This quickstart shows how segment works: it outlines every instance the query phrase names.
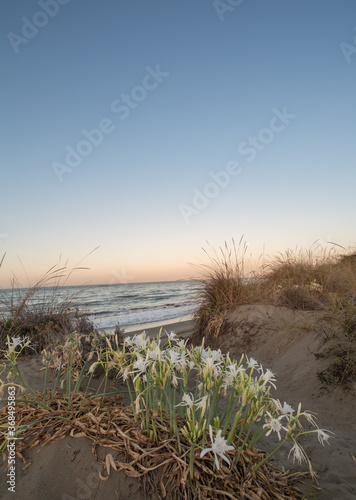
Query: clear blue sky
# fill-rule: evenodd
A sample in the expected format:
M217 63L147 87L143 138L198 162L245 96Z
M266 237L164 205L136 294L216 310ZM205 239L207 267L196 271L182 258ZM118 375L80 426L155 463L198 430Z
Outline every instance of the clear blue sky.
M239 0L220 1L108 0L1 0L1 43L2 77L1 106L1 166L0 256L6 252L0 284L5 287L12 271L21 280L24 274L20 260L30 279L45 272L61 255L73 265L100 244L100 248L84 261L92 271L74 276L72 282L148 281L184 278L195 274L188 263L201 261L206 240L215 247L243 234L252 255L260 254L264 245L268 254L330 240L347 247L355 247L356 183L356 97L356 5L354 0Z

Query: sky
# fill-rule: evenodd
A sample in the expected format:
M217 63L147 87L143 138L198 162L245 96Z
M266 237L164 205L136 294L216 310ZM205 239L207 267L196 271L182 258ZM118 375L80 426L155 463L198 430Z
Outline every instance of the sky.
M330 241L347 248L355 248L356 183L355 96L356 70L356 6L354 0L127 0L2 0L0 10L2 76L1 105L1 169L0 258L6 253L0 272L0 286L6 287L13 276L24 285L42 275L54 265L84 266L90 269L73 273L67 284L136 282L184 279L196 276L209 244L213 249L242 237L252 259L265 251L270 256L290 248L308 248L316 241L327 247Z

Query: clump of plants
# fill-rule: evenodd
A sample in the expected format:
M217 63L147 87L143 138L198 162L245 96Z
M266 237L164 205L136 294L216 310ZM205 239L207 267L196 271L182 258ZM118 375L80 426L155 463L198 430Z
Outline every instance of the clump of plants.
M317 245L308 250L293 251L289 250L279 255L263 266L263 274L265 281L265 287L274 290L277 304L288 305L297 309L309 309L332 308L345 302L356 299L356 267L353 253L339 254L335 245L328 249Z
M301 403L294 409L287 402L282 403L270 394L276 383L275 375L252 358L242 355L239 361L231 360L229 356L201 345L188 348L183 340L178 340L172 332L164 342L161 337L150 339L144 333L126 338L121 348L116 336L106 337L106 347L99 349L97 360L90 364L90 356L72 386L74 364L68 361L66 394L59 389L59 374L52 390L45 385L43 393L35 393L22 379L16 361L22 349L29 345L29 340L9 339L6 361L1 373L11 372L13 380L1 384L2 392L9 383L18 387L16 435L20 453L28 446L38 442L38 436L49 442L67 435L88 437L96 443L109 446L119 452L115 457L109 453L103 463L102 480L113 470L124 469L130 476L143 477L152 486L154 482L153 476L159 468L162 474L158 489L162 498L170 491L175 498L220 498L253 497L258 491L263 492L262 498L302 498L302 494L291 483L302 474L291 475L273 465L271 459L282 446L289 446L289 454L298 464L306 463L311 476L316 477L304 448L304 441L315 435L322 445L329 442L330 432L317 427L314 414L302 409ZM115 367L126 385L132 403L125 407L119 400L117 392L110 395L106 392L106 381L102 392L79 391L85 373L92 375L99 364L103 368L105 381L110 369ZM271 435L278 436L278 446L270 446L268 453L259 451L257 447L262 438ZM0 425L5 434L1 449L6 450L6 412L0 410Z
M310 287L304 286L295 285L291 286L281 287L278 297L278 304L284 306L299 310L315 310L324 309L324 305L317 297L313 290L310 290Z
M10 290L0 290L0 349L5 349L7 338L21 338L28 337L31 341L31 350L27 349L22 350L24 354L39 353L47 346L56 341L65 342L66 337L75 331L85 334L94 333L94 327L92 322L72 307L72 303L77 294L62 296L59 292L60 286L64 285L69 276L76 270L85 268L77 267L69 270L66 266L55 265L40 278L26 288L21 288L15 279ZM0 268L3 261L4 256L0 263Z
M107 339L114 335L118 346L122 346L124 330L120 328L119 323L116 327L113 333L107 334L98 332L93 329L92 324L87 318L81 318L78 327L63 340L57 340L42 350L43 361L49 369L54 369L64 374L68 372L73 374L74 380L78 379L78 375L83 368L87 366L88 362L96 362L96 369L91 371L93 375L98 376L104 373L102 365L99 361L107 345ZM110 376L114 376L114 369Z
M235 309L240 305L261 303L287 307L298 310L321 311L327 315L331 314L338 322L348 345L341 351L334 352L330 357L330 369L333 374L329 376L327 371L322 375L324 382L346 384L355 379L356 351L355 347L356 327L356 254L345 250L335 245L330 248L323 248L316 244L311 249L295 251L290 250L264 262L257 271L246 273L246 248L241 239L236 249L234 242L230 248L227 244L217 252L213 252L209 265L203 266L203 274L204 278L201 282L200 302L195 314L196 331L192 339L193 344L200 343L203 337L215 344L220 335L233 334L232 326L228 321L228 312ZM334 344L327 341L327 349Z
M202 276L200 293L198 298L199 304L194 316L195 324L195 333L192 340L194 343L201 342L203 337L209 338L211 336L216 337L223 332L226 326L225 315L228 311L247 301L249 294L249 286L244 280L244 256L248 247L241 240L237 246L233 240L230 248L225 242L225 246L220 248L218 252L211 249L213 255L210 255L204 250L210 260L209 264L201 266Z

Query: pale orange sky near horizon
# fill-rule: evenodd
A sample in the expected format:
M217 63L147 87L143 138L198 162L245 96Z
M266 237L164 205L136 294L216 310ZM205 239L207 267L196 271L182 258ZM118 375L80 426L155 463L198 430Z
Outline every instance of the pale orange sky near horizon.
M48 277L58 274L57 270L66 267L61 273L63 277L59 280L59 284L65 286L104 284L152 282L184 280L204 278L206 271L214 258L221 258L225 243L214 245L205 243L192 254L183 251L175 256L161 249L155 257L153 251L143 254L140 258L139 252L120 260L100 246L82 258L72 259L65 259L63 255L56 258L49 255L30 261L21 259L20 256L6 255L0 270L0 288L10 288L13 282L22 287L30 286L43 277L49 272ZM343 249L321 240L316 241L304 246L298 245L282 248L252 245L243 238L239 247L239 240L235 240L235 245L238 250L238 261L243 264L245 275L258 271L261 265L272 260L289 249L296 254L300 251L306 251L313 248L314 253L331 252L335 254L342 253ZM355 251L355 246L347 242L337 244L349 251ZM233 251L233 241L226 241L229 250ZM54 281L46 281L45 285L50 285Z

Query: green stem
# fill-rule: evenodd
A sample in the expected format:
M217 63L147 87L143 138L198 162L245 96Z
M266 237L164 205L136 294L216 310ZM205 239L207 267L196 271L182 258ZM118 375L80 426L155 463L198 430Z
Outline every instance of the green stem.
M267 430L266 428L264 429L256 436L257 433L262 424L262 418L261 418L257 425L257 427L251 440L249 444L249 449L251 449L254 444L260 440L262 436L266 434Z
M49 360L47 360L46 363L45 375L44 384L44 389L43 404L46 404L46 400L47 382L48 372Z
M228 444L226 445L231 445L231 443L235 434L236 429L241 417L242 409L242 407L236 414L233 421L233 425L232 426L226 442Z
M162 388L161 392L160 401L160 413L161 425L163 425L163 407L165 391Z
M55 396L57 389L57 388L59 381L61 371L63 362L63 356L62 354L60 365L59 367L57 376L55 382L53 390L53 396Z
M210 424L213 417L215 416L217 409L218 404L220 399L221 393L220 391L222 380L220 380L216 389L214 392L214 397L210 407L209 414L207 420L207 428L208 428Z
M194 476L194 450L195 446L196 445L192 444L190 450L190 480L193 480Z
M74 355L73 351L71 349L71 351L68 358L67 375L67 385L66 389L68 402L68 409L70 409L71 403L71 386L72 366Z
M285 437L275 449L272 453L271 453L255 466L254 466L253 470L255 471L265 463L271 458L272 458L279 449L284 445L287 440Z
M222 421L223 423L226 418L226 421L224 425L223 432L222 431L223 436L224 436L226 432L235 407L237 402L238 402L238 398L232 396L229 402L228 408L223 418L222 417Z
M241 454L243 451L247 442L253 427L254 423L253 421L251 422L245 437L242 443L239 447L238 455L237 456L235 460L236 465L237 465L240 458ZM239 442L241 439L241 431L239 434Z
M104 387L103 398L101 399L104 399L106 392L107 387L108 375L108 370L105 371L104 383Z
M127 385L130 399L132 408L133 409L133 413L135 422L137 422L137 417L136 412L135 405L132 394L129 383L128 379L127 381Z
M79 392L82 381L84 377L84 374L86 370L87 366L89 362L89 356L83 366L75 386L74 391L75 392Z

